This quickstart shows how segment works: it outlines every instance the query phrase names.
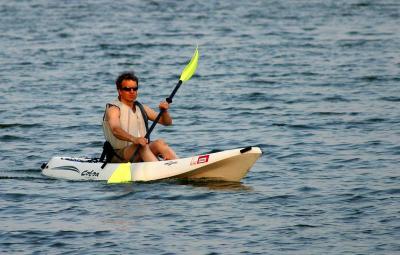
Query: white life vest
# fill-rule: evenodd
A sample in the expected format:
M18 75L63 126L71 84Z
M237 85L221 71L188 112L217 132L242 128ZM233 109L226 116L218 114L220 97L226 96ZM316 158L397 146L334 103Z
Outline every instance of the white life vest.
M145 124L145 119L143 116L140 108L136 103L134 106L136 110L135 112L128 106L123 103L118 99L106 105L106 111L111 106L117 106L120 110L120 125L122 129L131 135L135 137L145 137L147 128L146 127L147 122ZM121 149L132 144L131 142L121 140L115 137L113 134L109 124L106 118L106 114L105 112L102 125L105 138L111 145L115 149ZM146 119L147 120L147 115Z

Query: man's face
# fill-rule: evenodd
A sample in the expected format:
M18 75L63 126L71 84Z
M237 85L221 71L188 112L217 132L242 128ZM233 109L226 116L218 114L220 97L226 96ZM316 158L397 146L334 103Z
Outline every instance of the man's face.
M137 90L138 88L136 81L130 80L123 80L121 84L121 88L117 90L122 101L123 100L128 102L132 102L136 100L138 92Z

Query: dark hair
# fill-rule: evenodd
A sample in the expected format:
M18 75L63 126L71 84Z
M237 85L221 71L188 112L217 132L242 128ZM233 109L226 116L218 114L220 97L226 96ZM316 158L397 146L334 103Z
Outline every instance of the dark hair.
M134 72L125 72L121 74L120 74L116 80L115 83L117 87L117 89L120 89L121 87L121 85L124 80L131 80L136 82L138 87L139 85L138 77L136 76L135 76Z

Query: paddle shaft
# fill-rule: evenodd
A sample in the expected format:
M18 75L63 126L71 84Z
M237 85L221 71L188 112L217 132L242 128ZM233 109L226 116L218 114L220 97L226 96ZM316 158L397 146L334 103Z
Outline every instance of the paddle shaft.
M160 111L156 118L153 122L151 126L147 132L145 136L146 139L149 139L151 133L157 124L165 110L160 110ZM182 83L182 80L179 80L174 89L170 95L170 96L166 98L166 100L170 105L172 102L172 100L176 93L180 87ZM130 159L130 162L133 162L139 151L140 147L140 145L139 145L133 154Z

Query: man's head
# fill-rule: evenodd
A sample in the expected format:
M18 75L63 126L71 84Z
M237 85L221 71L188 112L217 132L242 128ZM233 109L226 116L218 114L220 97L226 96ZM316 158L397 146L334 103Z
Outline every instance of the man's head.
M133 72L125 72L118 76L118 77L115 82L117 87L119 100L120 100L127 103L131 103L135 101L137 97L138 89L138 79L134 74Z
M116 84L117 89L120 90L122 87L122 82L125 80L131 80L136 82L136 83L138 87L139 83L137 76L135 76L134 72L125 72L121 74L120 74L116 80L115 82Z

